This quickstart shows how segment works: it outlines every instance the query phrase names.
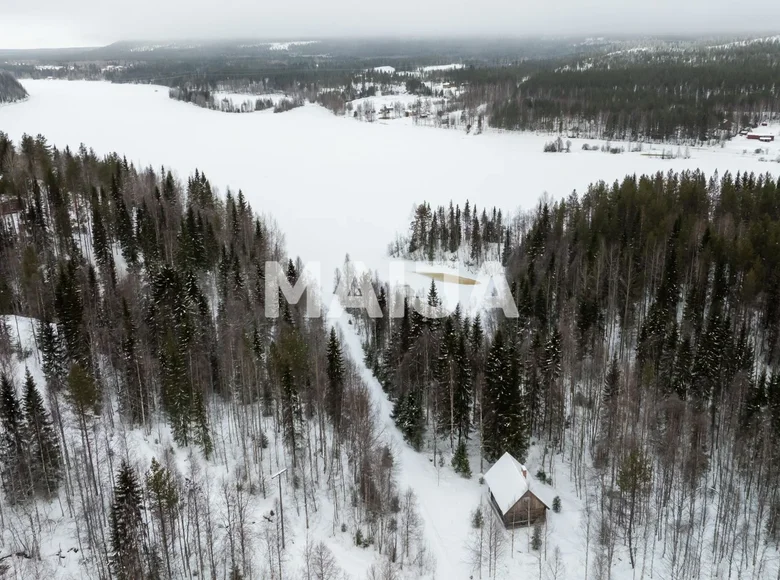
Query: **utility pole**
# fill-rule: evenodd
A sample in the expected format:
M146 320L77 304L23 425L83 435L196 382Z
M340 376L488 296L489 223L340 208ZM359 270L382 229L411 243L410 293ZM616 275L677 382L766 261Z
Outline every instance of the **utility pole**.
M285 549L285 536L284 529L283 506L282 491L281 478L280 476L287 471L286 467L275 474L271 476L271 479L278 478L279 486L280 513L281 527L282 549Z

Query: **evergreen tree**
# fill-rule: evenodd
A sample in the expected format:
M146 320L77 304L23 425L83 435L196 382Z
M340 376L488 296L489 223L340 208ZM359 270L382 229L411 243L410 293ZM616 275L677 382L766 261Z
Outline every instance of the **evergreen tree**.
M470 254L471 260L478 264L481 262L482 256L482 237L480 229L479 219L475 213L473 220L473 223L471 233L471 250Z
M332 326L327 347L327 371L328 381L327 404L328 410L337 433L340 427L342 408L343 387L344 379L344 368L341 348L335 328Z
M144 525L142 517L142 492L135 473L128 463L123 460L119 467L114 486L114 497L111 512L110 524L111 530L111 542L110 557L112 568L117 580L137 580L144 577Z
M23 412L13 384L5 374L0 374L0 425L2 429L0 436L0 476L6 499L9 503L14 504L28 499L33 491L29 461L28 437Z
M29 438L27 450L30 458L30 469L35 492L47 497L53 495L58 489L62 476L62 466L59 442L49 415L44 406L43 400L36 387L33 377L27 368L26 372L24 396L24 414Z
M136 339L137 329L130 312L126 300L122 297L122 317L123 335L121 345L124 374L124 386L120 394L120 405L133 424L141 424L149 417L149 394L144 383L141 372Z
M621 374L619 364L617 359L617 355L613 355L605 380L603 394L604 402L608 404L615 400L621 391Z
M92 226L93 248L96 260L106 274L112 288L116 286L116 275L114 261L109 244L96 191L93 188L93 195L91 207L92 211Z
M473 395L472 391L473 379L472 365L466 346L466 341L465 334L461 333L458 339L458 347L455 355L456 373L454 400L453 404L454 408L453 412L455 425L457 429L459 442L463 442L463 438L468 439L471 427L471 408Z
M168 577L172 577L171 560L169 554L176 524L179 506L179 491L173 475L168 469L162 466L153 457L145 482L151 509L160 531L160 537L166 562ZM151 566L158 569L160 566Z
M432 312L432 317L430 317L425 321L427 325L431 330L433 332L437 331L441 325L440 319L435 316L440 310L442 303L439 297L435 282L432 279L427 297L427 302L428 306Z
M501 255L501 261L503 266L506 267L512 251L511 240L511 230L507 227L505 234L505 239L503 249Z
M193 397L193 403L191 417L191 422L193 425L193 429L195 436L195 440L201 449L206 459L208 459L213 451L213 446L208 423L208 416L202 394L200 392L196 392Z
M468 480L471 476L471 471L466 447L465 440L461 440L458 444L452 459L452 465L456 473L458 473Z
M405 439L414 449L419 451L422 447L424 428L424 414L420 394L416 391L411 390L398 398L394 405L392 417Z
M489 461L496 461L504 452L508 452L517 458L523 459L527 450L528 436L521 400L519 385L512 380L513 376L510 349L505 345L502 331L499 329L496 333L487 357L485 369L485 389L483 401L483 445L485 456Z
M64 349L59 335L55 330L54 325L41 319L39 323L37 337L42 357L43 367L44 374L50 387L57 391L61 389L65 382L67 373L66 369Z

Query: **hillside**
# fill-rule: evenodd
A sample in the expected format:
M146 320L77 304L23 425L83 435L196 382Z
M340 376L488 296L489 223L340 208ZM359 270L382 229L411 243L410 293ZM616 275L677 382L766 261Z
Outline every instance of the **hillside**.
M418 300L435 310L440 308L442 291L431 282L427 296L404 298L402 318L364 319L367 361L393 404L392 415L409 446L471 479L508 450L527 464L563 498L563 513L548 515L538 568L557 566L559 577L627 578L654 569L664 578L688 579L737 577L759 579L777 576L780 502L780 445L780 333L778 241L780 237L780 183L769 175L739 174L708 177L697 171L627 177L611 186L599 182L556 203L544 201L521 221L511 219L503 256L517 316L491 310L469 315L461 307L437 319L424 318L415 304ZM441 256L440 232L446 223L455 249L466 236L465 219L435 219L442 213L418 204L409 243ZM484 573L508 565L512 578L534 566L536 550L525 550L526 530L521 531L521 557L499 542L499 557L482 553L469 563ZM471 505L459 503L448 514L468 538L467 520L480 501L474 494ZM490 231L492 220L472 221ZM561 563L552 556L559 547Z
M0 103L5 103L18 101L27 97L27 93L24 88L12 74L4 70L0 70Z
M280 318L265 316L265 261L283 263L287 281L294 284L301 266L285 256L283 238L273 220L254 212L242 192L216 195L205 175L197 171L182 185L167 171L138 170L115 153L99 159L83 146L76 154L25 135L18 147L0 132L0 180L3 200L12 200L0 224L0 578L192 578L317 578L364 577L371 569L388 577L420 577L432 569L420 539L421 525L415 494L396 480L394 454L374 415L372 397L337 328L304 316L304 302L318 298L308 293L298 305L282 304Z

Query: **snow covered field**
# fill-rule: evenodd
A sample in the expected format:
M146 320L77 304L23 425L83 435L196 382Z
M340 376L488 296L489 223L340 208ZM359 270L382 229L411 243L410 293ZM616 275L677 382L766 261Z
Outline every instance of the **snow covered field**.
M690 158L664 159L637 152L617 155L581 150L585 140L573 140L570 154L545 154L541 150L549 135L488 132L478 135L416 127L409 123L354 123L311 104L279 115L227 115L169 99L163 87L63 81L25 81L30 97L26 102L0 107L0 129L17 141L23 133L42 134L59 147L87 144L101 154L115 150L136 164L171 167L183 180L197 167L220 189L242 189L255 211L272 214L286 235L289 252L309 263L319 262L325 288L346 254L378 271L382 279L399 279L390 271L387 246L408 223L413 204L425 200L433 206L469 200L480 208L496 206L506 212L534 206L543 193L559 199L575 189L581 192L593 181L621 179L625 174L701 168L708 173L730 171L780 172L780 164L759 161L778 157L780 144L735 139L722 148L690 149ZM465 546L470 534L469 516L486 492L478 482L479 462L472 456L473 479L463 480L447 467L437 468L428 452L418 453L405 444L389 416L391 406L378 383L362 363L361 343L345 315L333 322L344 334L348 352L359 365L377 406L384 436L391 442L398 459L399 485L412 487L418 496L427 542L437 566L435 579L460 580L472 575ZM567 476L568 466L558 457L551 476L564 507L561 514L549 514L549 551L559 547L567 578L584 578L586 552L581 527L584 505ZM549 577L538 552L530 551L526 529L512 534L512 549L499 563L496 578ZM338 534L328 543L351 578L363 578L372 554L353 546ZM465 289L446 281L437 283L452 306ZM430 284L431 277L408 272L414 265L406 264L405 280L418 289ZM633 577L626 561L615 564L614 579ZM538 446L531 448L527 464L533 474L540 458ZM453 268L425 266L425 272L454 272ZM159 432L155 450L170 438ZM33 373L40 378L40 371L30 358ZM273 507L269 499L257 511ZM302 525L292 532L302 539ZM324 537L328 532L313 525ZM137 449L150 444L138 441ZM58 531L66 538L69 530Z

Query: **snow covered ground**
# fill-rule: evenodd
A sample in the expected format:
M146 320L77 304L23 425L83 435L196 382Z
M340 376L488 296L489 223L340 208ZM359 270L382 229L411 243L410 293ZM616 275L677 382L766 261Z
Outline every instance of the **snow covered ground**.
M421 67L422 72L447 71L460 69L465 68L463 64L452 63L454 64L440 65L436 65Z
M506 212L533 207L545 192L556 199L598 180L613 181L628 174L700 168L708 173L730 171L780 172L780 165L766 161L780 155L780 143L759 143L739 137L722 148L690 148L690 158L663 159L647 153L661 153L662 146L617 155L581 150L585 140L573 140L570 154L546 154L541 151L549 135L488 132L478 135L427 129L407 123L354 123L311 104L281 115L226 115L169 99L165 90L152 86L60 81L24 81L29 100L0 108L0 129L17 141L24 133L45 135L52 145L77 147L83 142L101 154L116 150L138 165L167 166L184 179L197 167L219 188L242 189L255 211L272 214L286 235L289 252L309 263L318 262L325 288L346 254L389 280L402 280L421 291L432 279L413 270L460 273L454 266L422 266L405 262L393 270L386 251L397 232L407 226L414 203L426 200L433 206L469 200L480 208L497 206ZM375 378L362 364L361 342L345 314L332 322L343 332L347 347L370 388L387 437L397 454L400 487L412 486L418 496L427 541L436 564L435 579L468 579L472 573L466 546L472 533L468 518L486 494L477 476L481 470L475 454L471 458L474 477L468 481L433 463L431 452L417 453L406 445L390 418L390 404ZM557 546L566 570L559 578L584 578L586 551L581 526L585 502L578 498L563 459L556 456L551 476L564 507L560 514L549 514L547 562L529 548L527 529L511 533L511 547L498 564L497 579L540 577ZM353 578L363 578L373 556L350 545L349 538L331 534L329 546ZM461 292L486 292L488 271L475 274L480 284L465 287L447 282L436 283L448 304L469 303ZM162 447L170 435L157 433L158 441L135 442L132 448ZM617 562L612 578L632 578L628 562ZM533 473L540 460L541 450L533 446L526 462ZM256 508L259 514L273 507L271 497ZM27 360L37 378L41 375L33 360Z

